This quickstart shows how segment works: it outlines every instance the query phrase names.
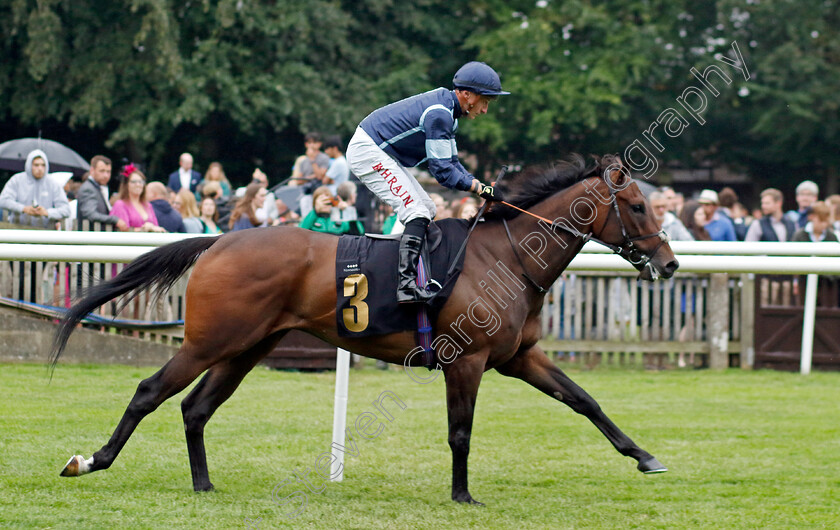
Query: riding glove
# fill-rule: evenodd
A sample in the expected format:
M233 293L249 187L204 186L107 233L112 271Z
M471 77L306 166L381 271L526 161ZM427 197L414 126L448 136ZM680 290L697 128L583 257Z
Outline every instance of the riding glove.
M478 188L477 193L480 197L488 201L504 201L502 194L499 188L489 185L483 184L479 184Z

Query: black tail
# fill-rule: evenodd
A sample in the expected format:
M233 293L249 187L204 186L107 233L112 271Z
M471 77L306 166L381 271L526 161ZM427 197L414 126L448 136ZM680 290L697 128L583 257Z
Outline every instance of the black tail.
M172 243L156 249L139 257L129 264L120 274L108 281L92 287L85 293L85 297L69 309L61 321L55 335L50 356L50 367L52 371L63 351L70 335L80 321L98 307L120 296L129 293L123 300L123 304L127 303L141 292L150 288L157 294L165 292L195 263L199 256L217 241L218 237L198 237Z

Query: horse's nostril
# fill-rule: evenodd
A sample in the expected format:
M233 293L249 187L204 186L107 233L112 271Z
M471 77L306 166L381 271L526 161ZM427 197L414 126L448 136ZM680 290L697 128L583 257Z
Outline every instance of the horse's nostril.
M664 268L664 272L669 276L673 275L674 272L678 269L679 265L679 264L677 260L672 260L666 264Z

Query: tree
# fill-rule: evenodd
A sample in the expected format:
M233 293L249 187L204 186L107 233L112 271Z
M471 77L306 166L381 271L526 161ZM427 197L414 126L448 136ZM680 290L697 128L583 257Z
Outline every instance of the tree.
M754 66L753 77L744 87L742 100L733 100L727 112L736 115L743 126L739 131L747 140L738 143L737 155L748 165L761 169L777 183L789 189L805 177L821 181L829 193L838 193L838 167L840 163L840 39L840 7L837 2L816 0L742 3L728 0L718 4L720 33L730 35L749 46Z
M664 53L658 43L660 30L657 21L675 14L678 6L671 2L588 2L584 1L554 2L544 0L535 2L508 2L488 1L471 4L482 21L467 43L476 47L480 56L503 73L503 86L514 94L498 100L496 112L467 130L471 137L516 160L547 160L571 151L594 152L616 152L637 133L628 122L650 89L650 82L668 69L659 64Z
M53 120L75 130L103 131L109 150L146 164L156 176L173 166L181 150L193 150L198 161L220 159L239 169L238 180L246 182L255 163L266 164L276 180L287 173L295 154L302 151L302 133L309 130L350 134L364 115L384 103L431 87L429 74L438 70L432 61L451 62L444 51L458 45L454 27L460 3L421 2L403 6L388 0L375 0L362 5L319 0L266 3L225 0L173 4L165 0L77 1L47 0L18 0L0 10L0 51L6 59L0 67L0 112L24 126L36 127ZM90 155L101 147L92 146Z
M205 0L183 3L166 0L13 0L0 5L0 134L46 129L90 157L105 148L110 156L145 162L154 178L172 169L180 151L193 151L199 165L220 159L236 181L244 184L256 164L266 169L274 182L286 176L308 130L349 135L366 114L379 106L436 86L450 86L452 73L466 60L485 60L501 73L504 87L514 93L493 103L486 118L461 124L458 147L478 155L481 170L495 170L501 162L545 162L572 151L587 153L622 152L690 86L698 84L690 68L702 71L737 42L749 67L750 79L734 77L704 109L704 123L692 122L678 137L668 138L657 158L687 166L727 164L740 166L765 187L811 176L837 190L840 58L837 0L719 0L712 2L649 0L475 0L396 2L392 0L280 0L271 3L241 0Z

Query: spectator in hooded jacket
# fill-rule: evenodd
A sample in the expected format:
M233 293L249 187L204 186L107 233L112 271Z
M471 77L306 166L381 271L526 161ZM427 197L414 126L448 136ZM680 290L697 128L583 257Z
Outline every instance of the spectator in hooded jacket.
M0 196L0 208L8 210L12 213L9 220L14 223L47 228L70 215L70 208L68 200L62 186L52 179L44 178L49 172L49 164L47 156L43 151L36 149L29 153L26 160L24 172L14 174L4 187Z

